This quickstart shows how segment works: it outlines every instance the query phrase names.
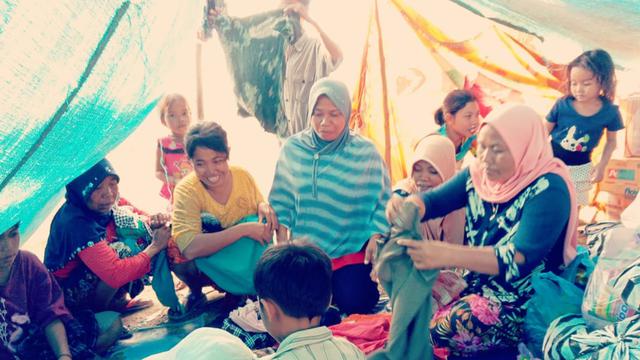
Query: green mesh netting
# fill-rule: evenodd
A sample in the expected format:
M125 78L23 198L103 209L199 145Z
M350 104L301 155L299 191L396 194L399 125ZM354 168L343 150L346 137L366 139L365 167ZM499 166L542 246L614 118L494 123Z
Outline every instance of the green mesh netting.
M0 0L0 143L0 233L20 220L24 241L59 197L65 184L90 167L128 136L153 108L162 93L162 82L173 69L177 52L188 41L192 42L202 17L203 2L197 1L108 1L59 0L55 1L18 1Z

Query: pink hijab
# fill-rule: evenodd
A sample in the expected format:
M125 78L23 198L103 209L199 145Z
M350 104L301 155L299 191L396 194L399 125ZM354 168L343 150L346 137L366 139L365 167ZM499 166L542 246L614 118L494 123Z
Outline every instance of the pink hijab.
M569 264L576 254L578 217L575 190L566 166L561 160L554 158L545 128L539 115L531 108L525 105L518 104L516 105L503 105L493 110L480 127L490 125L499 133L509 149L516 163L516 172L513 177L503 183L493 182L486 178L482 163L479 159L470 164L470 172L474 188L482 200L493 203L503 203L509 201L543 174L552 173L561 176L566 183L569 191L571 206L571 211L567 227L563 256L565 264Z
M455 147L448 138L435 134L424 137L416 144L413 155L407 164L408 168L411 172L415 164L420 161L426 161L434 167L444 182L448 180L454 175L456 170ZM430 240L442 240L451 243L462 244L464 239L464 225L465 215L464 208L453 212L442 218L432 219L422 223L421 229L423 238ZM410 177L398 182L395 188L399 188L413 194L418 192L418 188L412 178Z

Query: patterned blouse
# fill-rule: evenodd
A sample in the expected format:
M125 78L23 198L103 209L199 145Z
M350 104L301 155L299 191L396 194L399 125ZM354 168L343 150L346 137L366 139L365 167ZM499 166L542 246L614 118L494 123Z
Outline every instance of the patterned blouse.
M498 204L482 200L476 192L468 168L453 176L451 180L430 192L422 194L427 213L423 221L431 218L440 217L454 210L464 207L466 215L465 226L465 246L492 246L498 260L499 275L490 275L465 270L465 279L469 285L465 293L475 293L504 302L514 303L528 300L531 294L531 274L536 270L557 270L562 263L563 242L570 213L570 202L568 189L562 178L554 174L546 174L539 177L517 195L507 202ZM521 264L516 263L515 257L517 251L525 257L525 262Z

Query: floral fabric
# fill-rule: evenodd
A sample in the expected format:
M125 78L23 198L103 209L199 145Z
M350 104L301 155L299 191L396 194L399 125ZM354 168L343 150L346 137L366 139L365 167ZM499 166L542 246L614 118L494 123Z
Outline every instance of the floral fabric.
M523 329L522 324L524 320L525 310L521 307L516 307L493 300L477 294L470 294L443 308L434 315L431 322L431 335L435 348L447 348L452 355L473 357L482 352L494 352L502 349L509 350L516 348L523 335Z

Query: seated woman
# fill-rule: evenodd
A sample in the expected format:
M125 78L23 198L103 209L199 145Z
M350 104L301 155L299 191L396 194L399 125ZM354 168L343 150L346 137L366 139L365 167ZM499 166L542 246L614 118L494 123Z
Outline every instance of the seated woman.
M243 295L254 293L252 276L257 260L273 237L273 232L278 227L277 219L269 204L265 202L252 177L247 171L239 167L229 166L229 149L226 132L219 124L212 122L200 122L188 130L185 140L186 151L194 170L177 185L174 192L173 225L169 251L175 274L191 289L186 305L187 312L206 301L201 287L212 284L228 294Z
M64 292L66 306L73 312L86 309L94 311L114 310L121 311L125 309L127 292L132 299L143 290L142 278L150 271L151 259L166 247L171 232L165 224L169 218L159 214L148 218L119 197L118 185L119 177L107 160L103 159L66 186L66 201L54 217L45 251L45 265L54 275ZM132 234L142 234L142 237L132 236ZM150 228L155 228L152 236Z
M553 156L542 121L532 108L522 105L499 107L492 112L479 132L477 160L437 189L407 198L419 206L423 221L443 216L462 207L466 209L465 245L457 245L443 242L399 240L398 244L405 245L417 269L459 268L466 269L465 281L469 284L457 300L434 315L431 324L431 337L435 347L447 347L453 357L482 358L483 354L509 354L523 339L523 324L527 303L532 294L531 278L534 271L545 270L554 271L574 258L577 235L577 211L574 192L566 167ZM396 204L390 203L388 210L389 219L393 223L397 213Z
M479 106L476 98L469 90L452 90L445 98L442 105L434 114L434 120L440 127L437 133L450 139L455 146L456 154L456 160L460 166L468 152L475 153L476 132L478 131L479 123Z
M391 202L399 203L409 195L430 190L450 179L456 171L455 149L452 142L446 137L434 135L423 137L416 145L413 155L408 165L411 170L411 176L398 182L394 187ZM465 216L464 209L459 209L439 218L431 219L421 224L420 228L422 239L444 241L455 244L462 244L464 239L464 224ZM443 271L438 276L432 290L432 305L433 311L451 302L467 284L456 271Z
M77 321L65 306L62 292L58 284L39 259L32 253L19 250L20 240L19 223L0 234L0 333L2 340L0 347L0 358L5 359L17 358L28 359L93 359L96 352L105 350L115 342L120 334L121 323L119 317L111 317L111 322L105 326L104 330L100 331L93 316L80 316Z
M421 139L416 146L412 157L408 165L411 170L411 176L400 181L395 185L391 201L397 203L411 194L428 191L448 180L453 176L456 170L455 149L452 142L446 138L441 136L430 135ZM432 219L423 223L421 228L423 239L444 241L456 244L462 244L464 236L464 210L460 209L440 218Z
M383 161L372 142L349 131L348 123L351 107L349 92L343 83L328 79L322 79L313 85L309 98L310 128L289 138L283 146L276 168L270 199L279 221L278 241L288 241L292 238L305 238L318 246L333 259L333 303L344 313L367 313L372 311L379 297L376 283L370 279L371 266L370 261L375 253L377 238L389 231L383 210L390 197L390 181Z

